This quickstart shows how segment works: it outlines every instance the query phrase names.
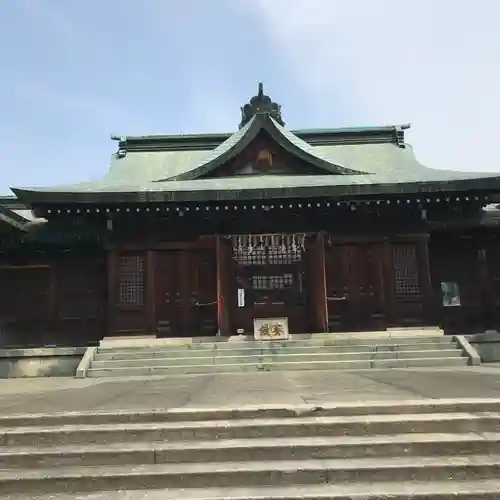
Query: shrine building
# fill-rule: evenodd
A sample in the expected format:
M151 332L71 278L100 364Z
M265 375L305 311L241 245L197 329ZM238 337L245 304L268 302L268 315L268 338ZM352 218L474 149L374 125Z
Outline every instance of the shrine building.
M112 137L117 142L107 175L93 182L46 188L11 188L15 196L0 198L0 346L90 346L109 336L155 334L159 337L231 336L240 333L253 334L256 319L286 318L290 333L378 331L396 327L439 326L449 333L473 333L500 326L500 209L500 176L479 172L481 165L472 165L474 173L431 169L420 164L405 137L406 125L324 129L288 130L280 107L259 87L258 93L242 109L239 130L228 133Z

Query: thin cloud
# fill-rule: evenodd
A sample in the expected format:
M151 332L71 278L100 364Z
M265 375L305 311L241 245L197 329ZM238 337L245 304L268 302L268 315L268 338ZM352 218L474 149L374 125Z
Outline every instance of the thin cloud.
M55 35L61 38L66 42L75 42L77 39L77 27L65 13L57 7L55 1L45 0L16 0L16 2L24 14L30 18L47 33Z
M412 122L413 126L409 136L420 159L429 166L465 170L500 171L500 157L496 143L500 132L500 93L498 83L500 79L500 35L496 21L500 16L500 4L492 0L484 0L474 3L452 0L408 2L384 0L383 4L369 0L353 0L346 2L327 0L247 0L244 6L265 23L269 38L282 52L294 77L316 101L317 116L324 126L328 116L335 116L335 105L342 101L344 117L346 111L350 113L350 122L382 124Z
M100 96L72 93L56 88L50 88L39 85L26 85L16 88L16 98L20 100L29 101L43 113L49 112L59 114L69 118L70 116L75 122L83 121L99 129L105 128L107 134L114 131L107 129L112 124L120 125L136 121L127 110L112 101L104 99Z

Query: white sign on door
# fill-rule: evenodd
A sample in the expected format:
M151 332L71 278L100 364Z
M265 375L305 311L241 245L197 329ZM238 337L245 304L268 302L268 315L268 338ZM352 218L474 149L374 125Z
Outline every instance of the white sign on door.
M240 308L245 306L245 290L243 289L238 289L238 307L240 307Z

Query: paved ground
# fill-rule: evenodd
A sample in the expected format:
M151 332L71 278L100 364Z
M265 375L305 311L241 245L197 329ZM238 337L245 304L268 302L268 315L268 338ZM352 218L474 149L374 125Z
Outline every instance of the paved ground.
M478 368L382 370L372 370L353 372L328 371L276 372L217 375L208 375L119 379L77 379L69 378L0 380L0 414L31 413L45 413L63 411L77 411L195 407L210 407L279 404L289 405L309 403L405 400L428 398L460 398L489 397L500 398L500 365L485 365Z

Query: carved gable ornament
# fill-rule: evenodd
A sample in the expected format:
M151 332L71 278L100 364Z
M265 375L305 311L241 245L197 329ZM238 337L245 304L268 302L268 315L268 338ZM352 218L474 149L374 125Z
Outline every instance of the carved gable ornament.
M256 159L256 163L258 166L265 167L269 167L273 165L273 154L269 149L265 148L258 151Z
M258 90L258 94L250 99L250 102L244 105L241 109L242 117L239 126L240 129L244 127L252 118L256 113L268 113L277 122L284 127L284 122L281 113L281 106L271 100L271 98L263 93L263 84L259 82Z
M268 148L261 148L248 159L242 168L236 171L236 175L243 175L273 173L290 173L287 168L278 161L276 161L275 153Z

